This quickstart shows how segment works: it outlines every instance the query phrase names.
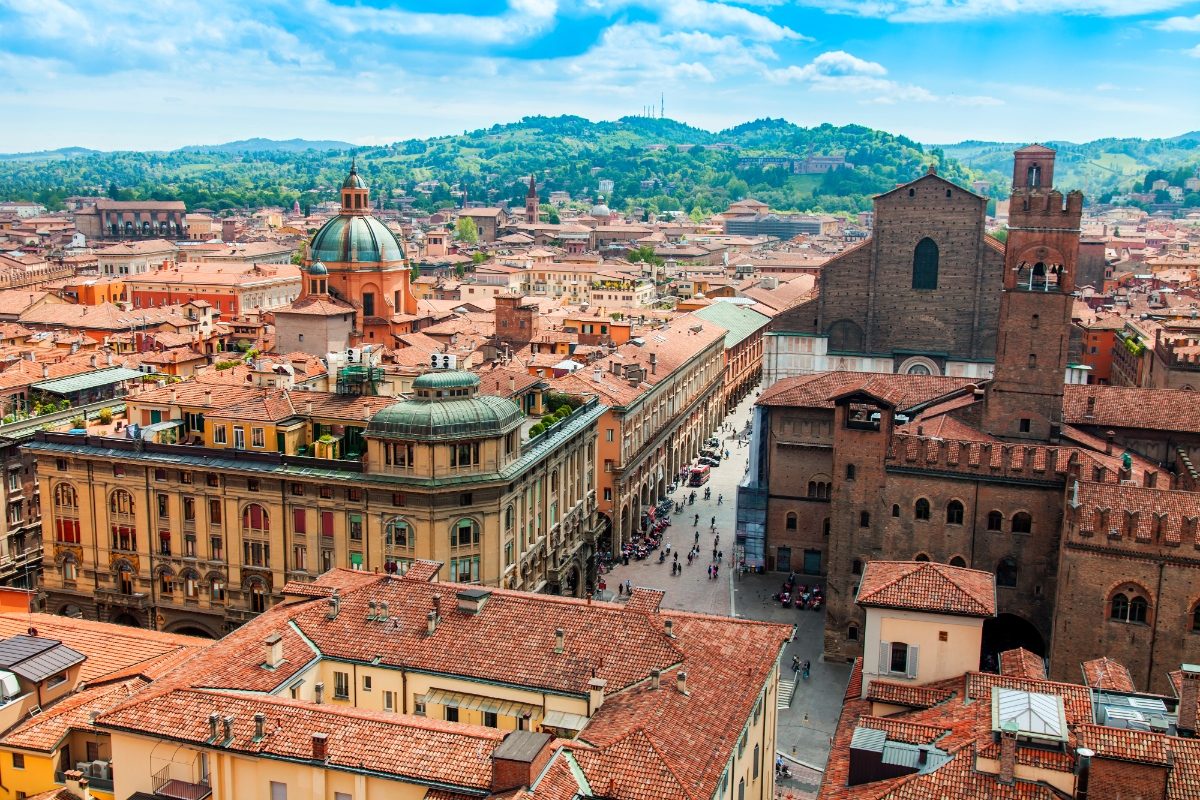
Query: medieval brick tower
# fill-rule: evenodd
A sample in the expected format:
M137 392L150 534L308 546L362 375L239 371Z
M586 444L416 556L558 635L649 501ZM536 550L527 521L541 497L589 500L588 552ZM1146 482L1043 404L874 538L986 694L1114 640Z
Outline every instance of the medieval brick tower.
M540 220L539 208L540 206L536 183L535 176L531 174L526 199L525 208L526 224L537 224Z
M1046 441L1056 436L1061 417L1071 313L1079 244L1083 195L1074 190L1065 197L1053 187L1054 150L1035 144L1016 151L1000 309L994 378L988 386L984 409L984 430L1000 438Z

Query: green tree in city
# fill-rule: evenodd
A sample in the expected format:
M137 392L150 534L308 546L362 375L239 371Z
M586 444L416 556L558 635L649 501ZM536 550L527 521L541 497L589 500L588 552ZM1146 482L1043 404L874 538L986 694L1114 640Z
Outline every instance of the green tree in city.
M631 263L646 263L658 266L663 264L664 260L655 254L654 249L651 245L643 245L636 248L629 250L626 257Z
M472 217L459 217L456 224L455 231L455 236L459 241L470 244L474 244L478 242L478 228Z

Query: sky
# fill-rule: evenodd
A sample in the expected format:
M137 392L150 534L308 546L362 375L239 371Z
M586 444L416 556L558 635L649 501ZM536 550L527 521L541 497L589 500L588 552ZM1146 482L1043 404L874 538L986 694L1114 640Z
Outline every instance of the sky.
M333 139L366 145L455 133L534 115L571 114L609 120L665 106L666 116L714 131L762 117L782 117L801 125L862 123L933 144L975 139L1007 141L1083 140L1114 136L1171 136L1200 128L1200 0L406 0L142 0L0 0L0 153L82 146L104 150L173 148L253 137Z

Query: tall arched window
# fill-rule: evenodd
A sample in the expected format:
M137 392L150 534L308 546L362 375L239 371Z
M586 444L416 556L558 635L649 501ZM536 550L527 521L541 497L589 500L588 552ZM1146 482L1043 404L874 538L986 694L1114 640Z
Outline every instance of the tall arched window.
M244 508L242 518L242 533L261 536L268 532L270 527L269 512L261 504L251 503Z
M479 553L480 537L480 526L472 518L461 518L452 528L450 534L451 557L450 562L450 580L465 583L480 581L480 557Z
M920 498L915 502L914 511L915 518L919 520L929 520L931 515L930 502L924 498Z
M260 567L270 567L270 544L269 540L270 526L269 511L258 503L250 503L243 509L241 530L243 541L243 564L247 566Z
M1017 584L1017 578L1018 568L1016 560L1011 557L1006 557L1000 561L996 569L996 582L997 586L1008 587L1015 587Z
M946 520L947 524L952 524L959 525L963 524L964 512L964 505L959 501L953 500L948 503L946 510Z
M73 486L67 483L59 483L54 490L54 520L55 540L59 542L78 544L80 540L80 525L77 493Z
M937 290L939 259L939 250L937 245L932 239L925 237L918 242L914 251L913 266L912 288L919 290Z
M1018 512L1013 516L1012 523L1012 531L1015 533L1023 533L1027 534L1031 532L1032 523L1032 519L1030 514L1026 512Z
M1192 632L1200 632L1200 602L1193 609L1192 613L1191 628Z
M950 560L950 565L956 567L966 567L966 561L960 556L955 556Z
M987 530L992 531L1002 531L1003 515L999 510L993 510L988 513L987 518Z

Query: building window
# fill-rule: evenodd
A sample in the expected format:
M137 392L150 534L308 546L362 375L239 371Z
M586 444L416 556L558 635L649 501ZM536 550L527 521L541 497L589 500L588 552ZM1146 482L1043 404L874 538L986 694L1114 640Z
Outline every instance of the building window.
M246 486L248 491L254 492L258 492L260 489L260 483L259 479L255 478L248 478L246 482Z
M925 237L918 242L914 251L913 265L912 288L916 290L936 290L938 285L939 253L938 247L932 239Z
M955 556L949 562L951 566L958 567L966 567L966 560L959 556Z
M962 503L956 500L952 500L947 506L946 511L946 520L947 524L959 525L963 524L964 512L964 507Z
M759 777L760 771L760 745L756 743L754 750L752 767L753 771L752 776L756 781Z
M384 543L386 548L402 549L406 550L411 549L415 546L412 530L408 523L400 518L393 518L386 523L384 529Z
M900 515L900 506L897 504L893 504L892 507L891 517L898 518Z
M861 511L859 517L859 527L866 528L870 527L870 513L867 511Z
M929 562L930 560L929 556L924 553L919 553L914 556L914 561L919 562Z
M333 488L329 486L321 486L319 490L319 494L322 499L332 499L333 495Z
M459 708L452 706L446 706L444 709L444 716L446 721L457 722L459 721Z
M227 426L222 424L216 424L213 426L214 444L219 445L227 445Z
M485 711L483 714L483 725L487 727L496 728L498 727L498 718L496 713Z
M1114 594L1110 602L1110 619L1116 621L1143 624L1147 622L1149 605L1148 600L1135 589L1131 588Z
M1019 421L1019 432L1026 433L1030 432L1031 428L1031 418L1021 418Z
M988 531L1002 531L1003 516L1001 512L997 510L988 512L986 525Z
M155 481L161 482L167 480L167 469L157 468L154 471L154 475Z
M929 501L924 498L920 498L915 502L914 511L914 515L917 520L929 520L931 515L931 507Z
M77 492L71 484L61 483L54 488L54 515L55 537L57 542L78 544L80 540L80 524Z
M892 642L888 651L889 665L889 671L892 673L903 674L909 674L910 670L909 658L910 652L910 648L908 644L903 642Z
M847 639L851 641L858 641L859 637L859 629L857 625L850 625L847 630Z
M1017 578L1018 568L1016 560L1011 557L1006 557L999 562L996 571L996 585L1002 587L1015 587L1017 584Z
M206 473L206 482L207 486L216 488L220 486L219 475L216 473Z
M796 512L787 512L785 519L785 528L788 530L797 530L798 526L798 518Z
M1193 632L1200 632L1200 602L1193 609L1192 613L1191 628Z
M384 710L390 712L396 712L396 693L393 691L386 691L383 693L384 705Z
M350 541L362 541L363 535L363 519L362 514L356 513L352 513L348 515L348 533Z
M1012 531L1015 533L1029 534L1031 532L1032 522L1031 515L1025 512L1019 512L1013 516L1012 523Z
M863 565L861 559L854 559L852 562L852 574L859 575L862 573L862 569Z
M293 533L302 535L307 533L307 509L301 508L293 508Z
M287 784L274 781L270 781L270 800L287 800Z
M334 513L330 511L323 511L320 513L321 531L321 536L331 538L334 536Z
M25 767L25 763L24 754L16 753L12 753L12 762L13 768L23 770Z
M348 488L346 491L346 495L347 501L354 502L362 502L362 490L358 488Z
M855 480L856 474L856 468L854 464L847 464L845 470L846 480Z

